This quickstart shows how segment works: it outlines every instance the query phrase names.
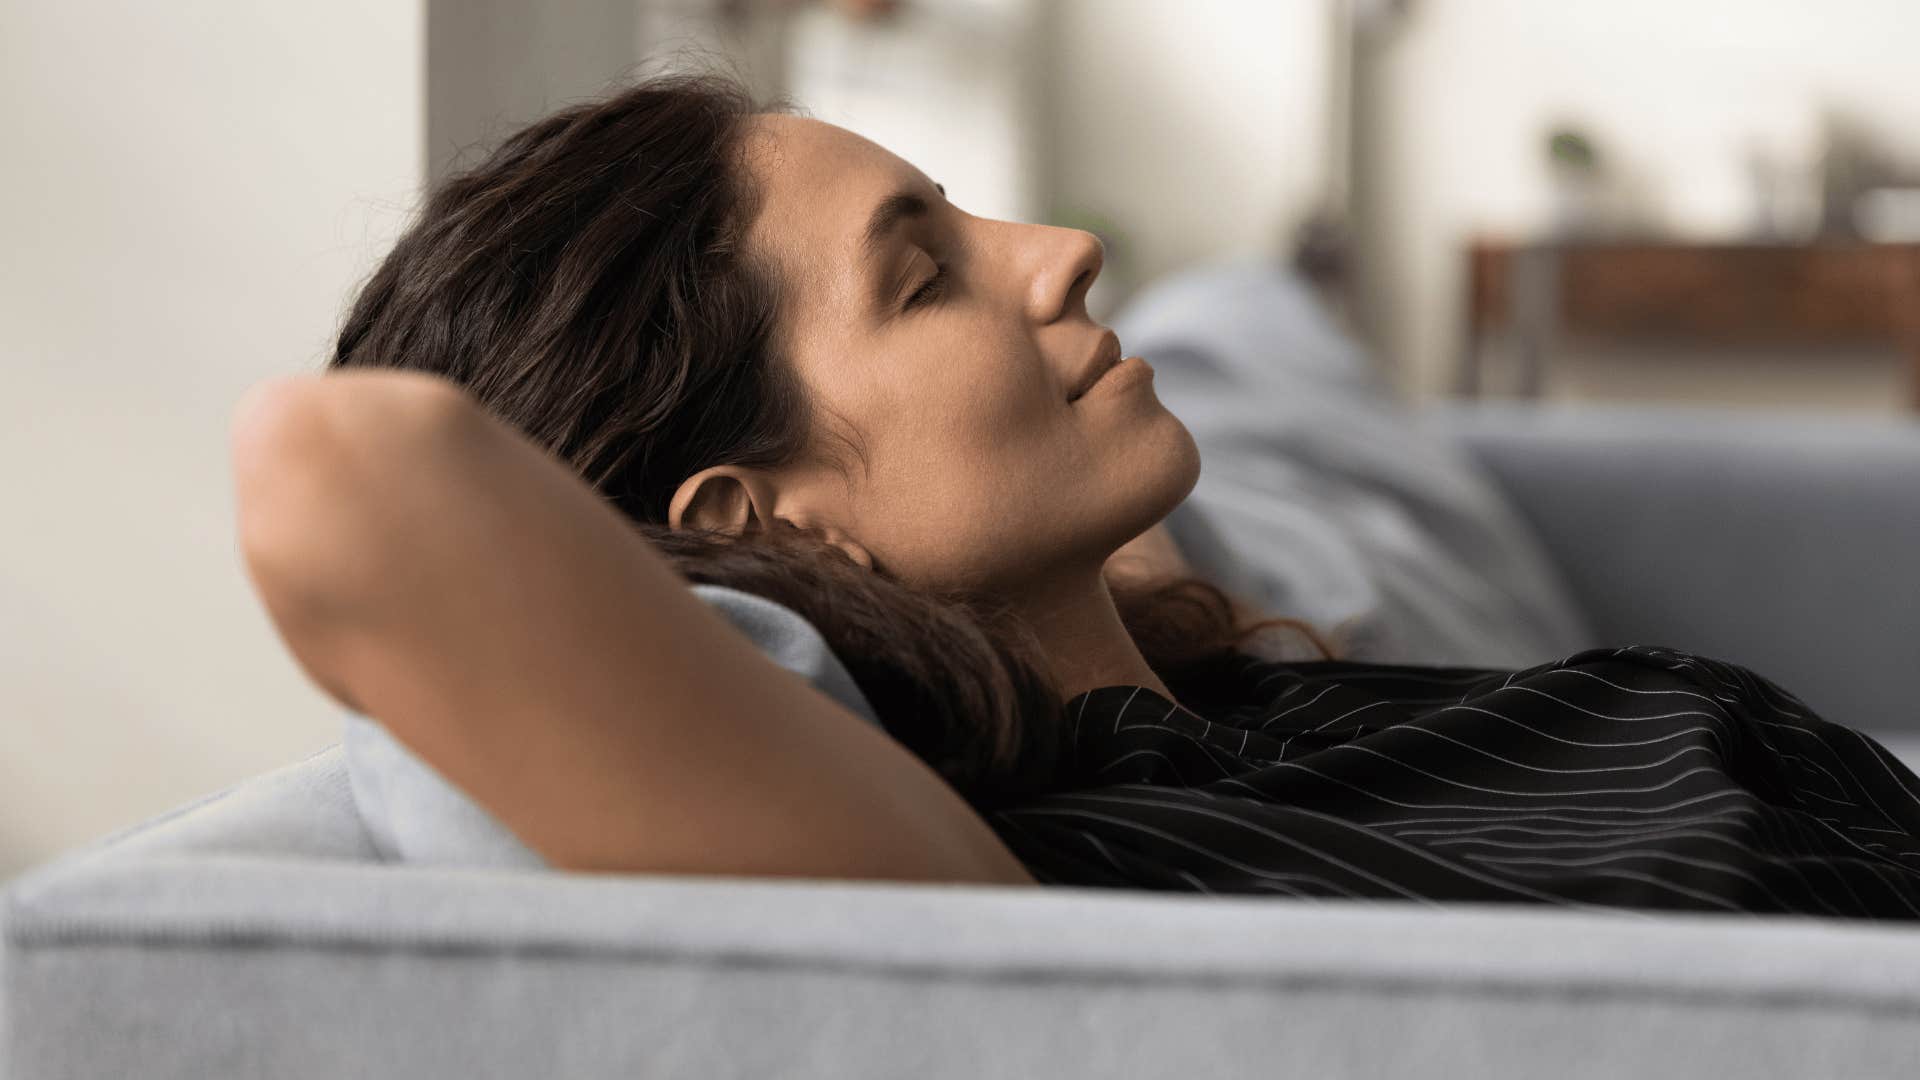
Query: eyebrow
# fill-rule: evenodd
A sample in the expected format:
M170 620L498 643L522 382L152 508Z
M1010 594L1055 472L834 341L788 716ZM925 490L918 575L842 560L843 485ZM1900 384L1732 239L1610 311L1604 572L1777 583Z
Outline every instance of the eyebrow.
M863 234L861 247L865 257L870 260L877 255L881 246L890 233L906 220L927 216L932 211L929 203L916 192L901 190L884 197L871 214ZM945 186L936 183L935 187L945 196Z

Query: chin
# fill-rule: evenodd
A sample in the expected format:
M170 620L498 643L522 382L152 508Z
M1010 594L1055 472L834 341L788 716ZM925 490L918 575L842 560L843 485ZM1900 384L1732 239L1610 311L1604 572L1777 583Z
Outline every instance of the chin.
M1201 457L1197 444L1184 424L1168 412L1166 429L1158 438L1138 444L1143 456L1129 486L1134 496L1139 499L1138 510L1145 519L1134 532L1143 531L1163 519L1182 503L1195 488L1201 469Z
M1193 490L1201 473L1201 456L1197 443L1185 425L1169 412L1170 428L1164 453L1164 466L1156 477L1172 494L1167 507L1168 512L1181 503Z
M1201 453L1196 441L1183 423L1180 427L1181 438L1184 448L1184 458L1189 464L1189 470L1182 497L1191 492L1196 485L1202 469Z

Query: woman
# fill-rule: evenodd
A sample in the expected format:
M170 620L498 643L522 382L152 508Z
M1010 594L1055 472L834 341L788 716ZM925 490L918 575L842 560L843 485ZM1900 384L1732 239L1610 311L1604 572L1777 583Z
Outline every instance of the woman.
M1920 781L1869 738L1817 718L1787 692L1741 667L1654 647L1597 649L1518 672L1323 661L1268 663L1236 648L1273 620L1247 620L1219 590L1191 579L1158 523L1193 488L1201 464L1191 435L1154 397L1150 368L1087 316L1085 294L1102 267L1099 241L1081 231L979 219L948 203L942 187L881 147L710 77L666 77L544 119L439 188L353 305L329 373L267 383L242 402L233 431L242 551L275 625L311 678L347 706L376 718L557 868L1127 888L1920 918ZM819 628L875 707L883 732L771 662L688 590L688 581L727 584L787 604Z

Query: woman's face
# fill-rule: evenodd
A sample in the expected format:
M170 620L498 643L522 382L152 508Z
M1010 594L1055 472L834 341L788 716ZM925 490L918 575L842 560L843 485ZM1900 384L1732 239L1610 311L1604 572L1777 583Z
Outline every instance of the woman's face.
M1188 430L1157 400L1146 364L1129 359L1073 401L1069 396L1106 363L1111 334L1088 315L1084 299L1103 262L1101 242L1084 231L977 218L954 206L932 180L882 147L833 125L791 115L756 115L746 144L748 168L765 199L746 236L748 249L769 259L784 283L780 341L836 446L858 448L842 470L827 447L754 489L757 513L827 529L861 558L912 584L1015 590L1075 569L1097 571L1111 553L1176 507L1199 478L1199 454Z

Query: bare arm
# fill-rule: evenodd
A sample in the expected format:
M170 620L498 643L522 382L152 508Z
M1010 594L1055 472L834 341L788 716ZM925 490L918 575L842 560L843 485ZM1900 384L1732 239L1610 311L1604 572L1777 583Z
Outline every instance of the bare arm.
M1029 884L1034 879L947 783L901 745L772 661L698 598L626 520L565 466L436 378L390 372L355 372L282 379L249 393L235 417L233 444L242 549L251 577L289 648L318 685L350 707L376 718L557 868L585 870Z

